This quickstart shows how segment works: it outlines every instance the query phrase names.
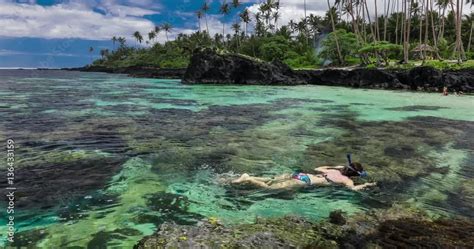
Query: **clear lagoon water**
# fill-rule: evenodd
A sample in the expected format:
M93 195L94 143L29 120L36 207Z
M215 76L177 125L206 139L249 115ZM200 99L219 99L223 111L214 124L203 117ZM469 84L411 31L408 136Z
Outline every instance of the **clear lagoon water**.
M214 217L226 224L252 223L256 217L276 217L296 215L315 220L326 218L331 211L339 208L349 214L399 205L422 209L434 216L459 216L474 218L474 96L443 96L439 94L315 86L243 86L185 85L176 80L142 79L113 74L22 70L0 70L0 137L3 142L10 137L16 141L15 217L17 230L15 245L48 248L130 248L144 236L152 234L163 222L173 221L179 224L193 224L203 219ZM343 165L348 151L369 170L369 180L379 182L379 187L358 193L338 187L313 188L295 192L272 192L255 189L240 189L228 185L229 180L244 172L260 176L269 176L290 172L296 169L310 170L320 165ZM5 245L7 216L1 215L0 220L1 245ZM2 176L0 183L2 194L6 194L7 180ZM3 198L0 207L3 214L7 203ZM2 165L1 175L6 176L6 169Z

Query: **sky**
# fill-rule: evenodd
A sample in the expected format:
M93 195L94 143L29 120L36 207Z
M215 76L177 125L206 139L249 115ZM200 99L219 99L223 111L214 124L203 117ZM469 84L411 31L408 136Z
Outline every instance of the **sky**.
M166 22L172 24L173 28L169 36L171 40L179 33L191 33L197 31L199 27L195 12L202 6L203 0L0 0L0 67L45 68L76 67L90 63L93 59L98 57L99 51L106 48L113 49L113 44L110 39L113 36L122 36L127 38L129 44L134 44L133 32L138 31L145 35L156 26ZM238 21L238 10L233 10L230 16L223 18L218 12L221 0L208 0L211 6L211 10L208 16L208 25L211 34L222 31L222 22L229 30L232 23ZM291 19L299 19L304 16L304 0L280 0L281 23L286 23ZM323 15L327 9L327 0L306 0L307 14ZM242 4L241 9L248 7L253 12L257 11L259 0L241 0ZM163 42L167 39L163 33L158 36L158 42ZM90 46L96 48L92 54L87 51ZM370 6L375 0L369 0ZM205 28L204 19L201 24Z

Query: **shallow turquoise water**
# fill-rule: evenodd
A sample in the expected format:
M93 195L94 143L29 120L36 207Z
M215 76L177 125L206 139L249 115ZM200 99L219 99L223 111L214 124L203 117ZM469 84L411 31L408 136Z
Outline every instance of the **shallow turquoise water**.
M474 96L442 96L438 94L312 86L285 87L247 86L182 85L177 80L137 79L120 75L68 72L1 71L0 75L1 115L0 138L13 138L17 143L17 236L16 245L35 245L46 248L85 247L89 246L130 247L145 235L152 234L163 221L173 221L183 224L191 224L212 216L228 224L253 222L257 216L299 215L311 219L326 218L331 210L340 209L352 213L399 204L421 208L433 215L458 215L472 218L474 198L473 140ZM274 192L230 187L227 182L242 173L271 176L301 168L308 171L319 165L343 164L347 151L366 166L372 180L379 182L379 187L359 194L336 187L309 189L297 192ZM0 188L5 189L5 179L0 179ZM0 233L5 239L5 230L2 224Z

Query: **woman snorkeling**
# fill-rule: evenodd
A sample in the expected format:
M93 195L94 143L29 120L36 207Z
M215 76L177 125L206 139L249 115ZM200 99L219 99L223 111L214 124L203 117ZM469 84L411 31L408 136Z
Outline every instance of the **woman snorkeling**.
M349 154L348 156L349 165L345 166L324 166L315 168L316 173L312 174L299 172L295 172L292 174L284 174L272 178L258 177L252 177L247 174L243 174L237 179L231 182L234 184L251 184L259 187L271 189L287 189L308 186L326 186L332 184L344 186L355 191L363 190L364 188L377 185L374 183L368 183L357 185L355 185L351 177L363 177L367 176L367 172L363 168L361 164L357 162L351 162Z

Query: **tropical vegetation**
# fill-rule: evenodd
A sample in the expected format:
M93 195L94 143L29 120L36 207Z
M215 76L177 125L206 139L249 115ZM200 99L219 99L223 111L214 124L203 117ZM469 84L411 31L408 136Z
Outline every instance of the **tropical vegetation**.
M222 2L218 10L223 19L229 16L236 16L235 20L231 27L232 32L226 32L226 22L222 20L222 32L218 32L211 36L208 23L208 16L211 9L210 3L206 0L196 12L197 31L191 34L175 34L175 40L170 40L169 36L173 31L172 24L166 23L157 26L145 36L137 31L132 35L136 44L129 44L124 37L112 37L113 50L104 49L100 53L101 57L92 64L113 67L140 66L149 66L165 68L177 68L186 66L195 48L210 47L232 53L239 53L269 61L280 60L295 68L310 68L325 65L344 66L353 64L379 66L409 65L415 60L423 64L448 65L448 61L460 64L469 59L474 59L474 54L471 50L474 19L474 13L463 15L464 1L457 0L383 0L383 13L377 10L377 0L374 8L370 10L367 0L337 0L333 2L327 1L328 9L324 17L311 14L307 15L305 2L305 16L299 20L292 20L288 23L281 23L280 0L266 0L260 4L257 12L253 13L237 0ZM164 42L157 42L162 35L166 38ZM468 4L474 3L468 0ZM90 48L91 53L95 50Z

